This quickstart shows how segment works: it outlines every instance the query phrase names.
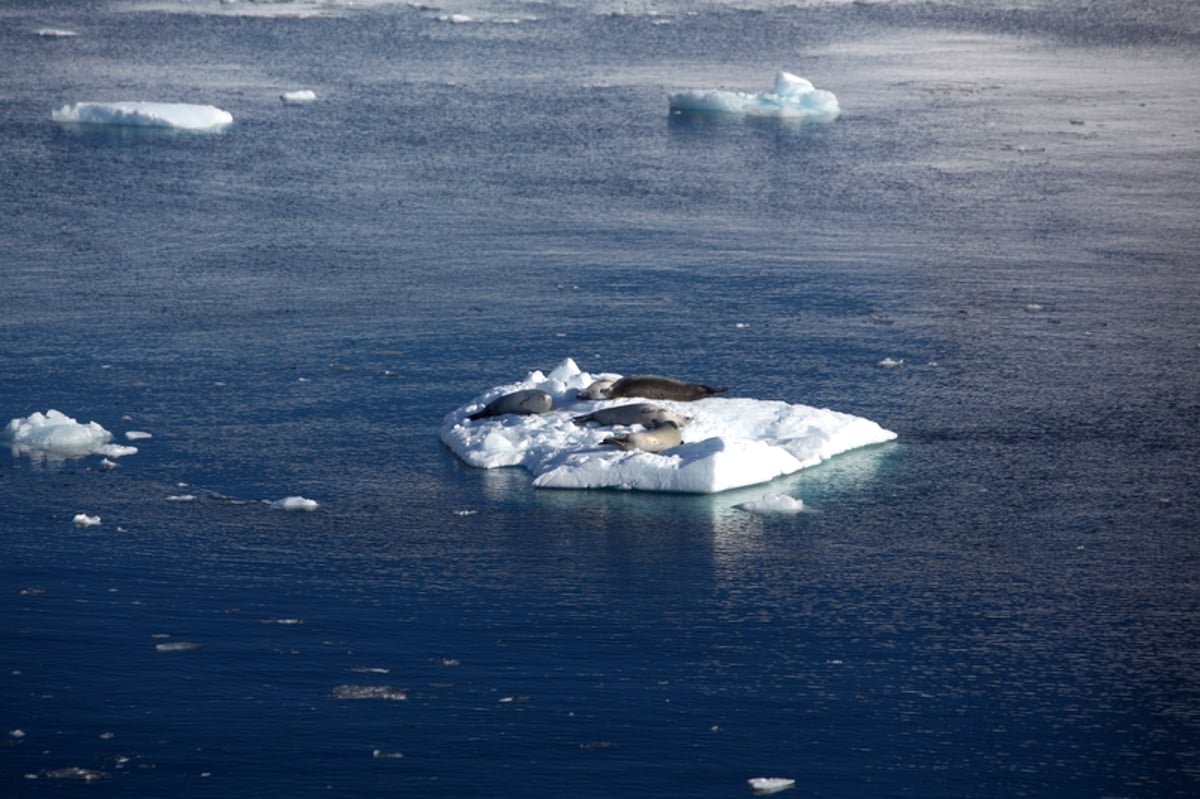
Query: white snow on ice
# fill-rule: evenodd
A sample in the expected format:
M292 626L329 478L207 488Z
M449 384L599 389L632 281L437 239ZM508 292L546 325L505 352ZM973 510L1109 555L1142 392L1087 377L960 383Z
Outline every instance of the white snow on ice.
M832 92L816 88L806 79L784 71L778 71L773 90L754 93L716 89L690 90L669 95L669 108L674 112L739 115L750 117L763 117L793 120L831 121L841 113L838 100Z
M62 124L81 124L159 127L196 131L218 131L232 124L233 118L230 113L215 106L183 103L124 101L120 102L80 102L64 106L52 112L52 121Z
M45 413L35 412L26 417L12 419L0 434L0 442L9 442L14 454L40 455L61 458L81 457L92 454L99 454L114 458L137 453L136 447L111 443L113 435L95 421L84 424L54 409L50 409Z
M682 431L683 444L659 454L618 450L600 442L622 428L575 425L572 417L602 408L636 401L629 399L590 401L577 399L575 394L601 376L583 372L569 357L548 374L533 370L521 381L492 388L445 416L440 439L465 463L485 469L520 465L534 475L533 485L548 488L601 488L707 494L763 483L820 463L840 453L894 439L896 434L867 419L836 411L783 402L720 395L693 402L654 401L693 419ZM543 415L506 415L471 421L466 418L496 396L531 387L549 392L554 400L554 409Z

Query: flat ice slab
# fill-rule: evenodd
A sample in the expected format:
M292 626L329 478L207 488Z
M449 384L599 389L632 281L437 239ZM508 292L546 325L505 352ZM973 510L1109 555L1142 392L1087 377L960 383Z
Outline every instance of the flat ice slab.
M218 131L233 123L233 118L230 113L214 106L180 103L125 101L121 102L81 102L63 106L52 112L52 121L61 124L82 124L157 127L199 131Z
M842 452L895 439L896 434L865 418L826 409L782 402L722 396L691 402L653 401L692 419L682 430L682 445L659 453L620 450L600 442L613 434L641 428L576 425L572 418L602 408L640 401L635 399L579 400L575 394L600 376L581 371L574 361L568 358L548 374L533 370L524 380L492 388L445 416L440 439L464 462L485 469L521 465L534 476L533 485L548 488L607 488L684 493L715 493L768 481L820 463ZM466 418L493 398L519 389L541 389L553 395L554 409L541 415L506 415L470 421Z
M841 113L837 98L832 92L816 88L806 79L784 71L778 71L773 90L754 93L716 89L690 90L669 95L669 108L674 112L733 115L798 120L831 121Z

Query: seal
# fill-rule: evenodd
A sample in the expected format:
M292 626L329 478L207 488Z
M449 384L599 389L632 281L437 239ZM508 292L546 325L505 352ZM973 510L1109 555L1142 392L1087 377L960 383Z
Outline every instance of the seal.
M661 452L680 445L682 441L679 429L673 422L666 422L654 429L638 432L628 433L604 439L601 443L613 445L623 450L640 450L653 453Z
M608 378L603 378L595 381L585 388L577 391L576 395L577 399L592 400L597 400L607 398L607 392L616 380Z
M492 400L482 409L466 418L473 421L478 419L507 414L532 415L545 413L552 409L553 399L549 393L539 389L526 389L507 394Z
M692 401L727 391L727 386L714 387L703 384L683 381L657 375L633 375L623 377L608 387L606 397L611 398L620 398L637 397L649 399Z
M651 403L635 403L600 409L585 415L574 417L573 422L580 426L592 421L602 426L632 425L637 424L647 428L653 428L669 422L673 423L679 428L684 427L691 419L659 405Z

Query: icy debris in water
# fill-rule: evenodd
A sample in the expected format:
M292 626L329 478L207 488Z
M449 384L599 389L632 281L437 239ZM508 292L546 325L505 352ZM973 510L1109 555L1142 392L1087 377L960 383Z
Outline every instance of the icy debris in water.
M373 757L376 759L403 759L404 757L403 753L399 752L387 752L376 748L373 752Z
M313 90L304 90L286 91L280 95L281 101L286 105L296 105L310 103L316 100L316 95Z
M167 102L123 101L119 102L79 102L62 106L52 112L51 117L54 122L61 124L91 124L146 127L156 127L198 131L218 131L232 124L234 118L228 111L209 105Z
M759 777L757 778L750 778L748 782L755 794L768 794L777 792L794 787L796 780L788 778Z
M260 623L267 624L290 625L303 625L304 623L303 619L297 618L277 618L272 617L268 618L260 619Z
M52 779L57 779L78 780L86 782L90 782L101 779L107 776L105 772L97 770L78 767L68 767L41 772L46 777Z
M804 508L803 501L784 494L767 494L757 499L735 505L734 507L751 513L763 515L768 514L793 514L801 512Z
M748 117L796 120L833 121L840 113L839 101L832 92L816 88L806 79L781 70L776 73L773 90L753 93L715 89L686 91L669 95L668 102L672 113L699 113L739 115Z
M177 495L170 495L166 497L166 501L175 502L193 502L198 498L192 494L179 494Z
M390 673L390 668L380 667L357 666L351 668L350 671L358 673L374 673L385 674Z
M877 366L884 368L895 368L901 366L905 363L904 359L895 359L890 357L886 357L877 363Z
M354 700L367 699L392 700L407 700L407 689L392 686L380 685L365 685L343 684L334 687L331 692L331 696L336 699Z
M78 527L84 527L97 526L101 524L101 518L98 516L89 515L85 513L79 513L74 516L74 524Z
M290 496L285 498L271 502L270 505L273 509L289 511L314 511L319 507L319 503L314 500L308 499L301 496Z
M19 729L15 729L10 731L9 732L9 736L15 739L20 739L25 738L26 734L23 730Z
M461 516L469 516L478 514L480 512L478 510L468 509L459 509L453 511L454 515Z
M148 439L153 437L153 434L145 431L127 431L125 435L128 440L135 440Z
M105 446L112 440L112 434L94 421L83 424L53 408L44 413L35 412L26 417L11 419L5 429L0 432L0 440L10 443L15 451L27 454L37 453L66 458L82 456L95 453L111 455L115 457L128 453L119 447L110 453ZM130 448L135 453L137 448Z
M77 37L79 34L75 31L67 29L49 28L40 28L35 31L35 35L44 38L70 38Z
M1036 303L1030 303L1025 306L1025 311L1029 313L1036 313L1040 312L1044 310L1044 306L1040 304Z
M105 740L110 740L114 738L115 734L110 731L106 731L99 735L100 739Z
M108 471L117 468L118 464L106 457L102 459L99 468L104 471Z
M156 651L161 652L173 652L194 651L202 648L201 644L189 641L173 641L156 644Z

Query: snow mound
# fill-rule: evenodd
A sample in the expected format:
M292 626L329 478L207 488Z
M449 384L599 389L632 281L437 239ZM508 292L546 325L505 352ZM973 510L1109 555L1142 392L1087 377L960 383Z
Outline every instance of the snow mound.
M895 439L896 434L867 419L836 411L783 402L721 396L691 402L655 401L693 420L682 429L682 444L660 453L617 450L600 442L614 434L640 428L576 425L573 418L598 409L637 401L628 399L588 401L575 396L596 379L568 358L548 374L534 370L522 381L495 387L450 413L443 420L440 438L462 461L482 469L521 465L534 475L533 486L549 488L598 488L708 494L763 483L820 463L842 452ZM490 400L512 391L537 388L553 395L553 410L544 414L518 416L512 414L471 421L466 417Z

